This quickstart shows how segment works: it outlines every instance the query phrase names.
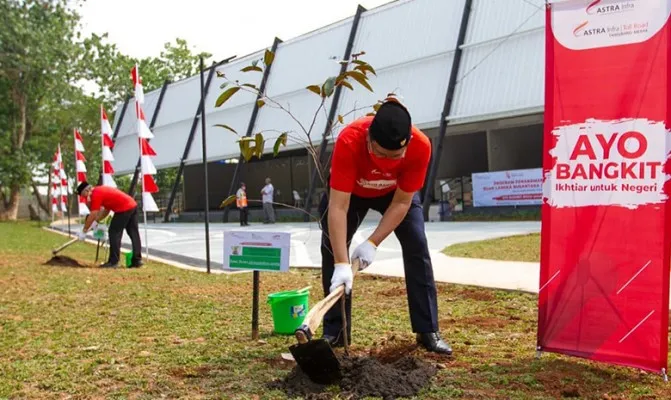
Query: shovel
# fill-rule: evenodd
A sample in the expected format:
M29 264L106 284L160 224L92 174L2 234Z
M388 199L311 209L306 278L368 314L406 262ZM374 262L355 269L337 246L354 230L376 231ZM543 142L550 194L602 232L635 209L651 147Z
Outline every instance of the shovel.
M328 384L337 380L341 379L340 363L328 341L324 339L313 339L314 334L322 321L324 316L345 294L345 286L343 285L337 288L326 297L320 301L309 311L300 327L296 329L295 334L298 343L290 346L291 354L301 369L313 382L321 384ZM359 271L359 260L355 259L352 265L353 275ZM344 324L343 332L346 337L347 328ZM345 312L343 308L343 319L345 322Z
M73 244L79 240L78 238L76 238L69 240L69 241L59 247L52 250L52 254L55 255L66 248Z

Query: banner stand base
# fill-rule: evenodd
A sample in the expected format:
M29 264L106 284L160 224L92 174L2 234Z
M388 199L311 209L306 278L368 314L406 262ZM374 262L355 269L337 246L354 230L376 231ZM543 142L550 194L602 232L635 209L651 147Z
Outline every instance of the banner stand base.
M664 381L664 382L668 382L669 380L668 381L668 376L665 368L661 368L663 369L661 370Z
M540 359L542 354L542 351L540 346L538 346L536 350L536 359Z

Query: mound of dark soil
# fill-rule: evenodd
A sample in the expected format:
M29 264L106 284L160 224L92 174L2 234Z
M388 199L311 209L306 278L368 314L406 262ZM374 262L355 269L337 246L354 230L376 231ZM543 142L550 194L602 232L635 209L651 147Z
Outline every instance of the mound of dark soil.
M76 260L70 257L57 255L48 260L44 265L57 266L69 267L86 268L89 266L81 264Z
M386 400L415 396L420 390L429 385L431 378L437 373L435 367L419 359L409 356L405 356L391 363L384 363L377 358L371 357L365 357L345 358L341 359L342 373L343 377L341 381L333 383L341 388L340 396L354 400L369 397L380 397ZM289 397L301 397L307 400L327 400L335 397L332 392L326 393L327 386L313 383L297 365L284 379L271 383L270 388L284 391Z

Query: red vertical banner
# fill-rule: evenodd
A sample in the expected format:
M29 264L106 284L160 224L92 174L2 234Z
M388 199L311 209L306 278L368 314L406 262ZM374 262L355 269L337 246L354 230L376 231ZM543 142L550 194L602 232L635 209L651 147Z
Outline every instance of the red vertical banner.
M541 260L539 291L538 350L558 353L664 373L667 369L671 232L670 173L669 152L671 148L669 86L671 75L669 65L671 0L550 0L546 16L546 61Z

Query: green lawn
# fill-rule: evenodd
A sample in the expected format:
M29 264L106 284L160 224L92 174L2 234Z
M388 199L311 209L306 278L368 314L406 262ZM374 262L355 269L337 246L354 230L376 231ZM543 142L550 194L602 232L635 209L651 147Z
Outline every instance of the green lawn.
M463 243L450 246L443 251L448 256L509 261L539 262L540 258L540 233L533 233L535 234L520 235L481 241Z
M162 398L285 399L283 392L267 390L267 383L288 373L292 366L279 358L295 340L291 337L271 335L272 322L265 298L270 292L313 285L311 303L319 300L319 271L306 271L261 275L261 342L250 341L251 274L211 275L155 264L139 270L56 267L41 265L51 257L50 250L67 239L25 223L0 225L0 398L44 399L83 398L146 399ZM419 399L552 399L568 396L597 399L639 399L668 398L669 386L657 375L547 354L535 360L536 318L536 295L441 284L439 288L440 324L445 337L452 343L456 354L450 361L415 350L414 354L440 366L432 387L422 392ZM406 346L411 339L403 280L358 276L355 283L354 349L358 354L375 350L385 339L389 346ZM83 262L93 262L95 247L79 243L63 252Z

